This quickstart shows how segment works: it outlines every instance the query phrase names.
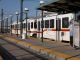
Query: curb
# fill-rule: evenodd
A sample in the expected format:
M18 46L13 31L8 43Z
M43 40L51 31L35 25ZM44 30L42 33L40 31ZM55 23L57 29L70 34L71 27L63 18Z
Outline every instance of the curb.
M57 60L80 60L80 58L75 57L69 58L72 56L62 53L58 52L54 50L49 49L41 46L37 46L30 43L25 42L18 40L17 40L14 38L7 37L6 35L0 35L0 38L4 39L8 41L19 44L19 45L24 47L27 48L31 49L42 54L44 54L48 56L56 59ZM4 37L5 37L6 38L4 38Z

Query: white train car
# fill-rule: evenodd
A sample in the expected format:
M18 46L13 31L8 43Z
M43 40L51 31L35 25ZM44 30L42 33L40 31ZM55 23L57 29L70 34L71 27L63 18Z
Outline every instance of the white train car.
M17 22L15 22L17 21L13 22L12 27L12 32L13 34L17 34L17 30L18 30L18 34L20 34L20 23L19 21L17 26Z
M70 21L73 20L74 16L74 14L73 13L69 13L69 14L55 15L57 16L45 17L43 19L43 38L47 38L55 40L62 41L62 40L65 41L70 41L70 26L69 28L70 24ZM38 27L37 37L40 38L42 37L42 30L41 26L42 28L42 23L41 18L37 20L37 25L38 25L37 29Z
M37 24L35 19L27 19L27 32L28 36L32 36L36 37L37 36L36 31L37 33ZM18 34L20 34L20 22L18 22L18 26L16 21L15 21L12 25L12 32L13 34L17 34L17 30L18 30ZM24 20L23 23L23 34L26 34L26 20Z
M36 31L37 33L37 23L35 19L28 19L27 22L27 32L28 36L32 36L36 37L37 36ZM23 33L26 33L26 20L24 20L23 25Z
M72 24L71 23L74 19L75 21L75 17L73 13L69 13L67 14L54 15L52 16L53 15L45 17L44 16L43 21L43 38L46 38L54 40L63 41L70 41L71 29L72 28L71 26ZM28 19L27 22L27 32L28 36L33 36L39 38L41 38L42 36L42 19L40 18L36 20L34 19ZM18 22L18 27L16 22L14 22L12 26L13 26L12 31L13 34L17 34L17 27L18 29L18 34L20 34L20 22ZM23 33L27 34L26 33L26 20L24 20L23 23Z
M54 39L55 36L56 38L56 30L55 32L56 26L56 16L52 16L54 17L44 17L43 20L43 37L46 38ZM37 30L38 28L37 37L40 38L41 38L42 34L41 36L42 32L42 20L41 22L42 19L41 18L37 20ZM52 31L53 31L53 32L52 33Z

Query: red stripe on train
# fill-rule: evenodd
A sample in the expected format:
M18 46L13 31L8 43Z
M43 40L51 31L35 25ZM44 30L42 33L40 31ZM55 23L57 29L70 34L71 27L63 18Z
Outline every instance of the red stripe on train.
M56 29L52 29L48 30L49 29L44 29L43 32L48 31L58 31ZM43 33L40 31L28 31L26 32L33 33ZM63 32L70 31L70 29L69 29L62 29L59 31L65 31Z

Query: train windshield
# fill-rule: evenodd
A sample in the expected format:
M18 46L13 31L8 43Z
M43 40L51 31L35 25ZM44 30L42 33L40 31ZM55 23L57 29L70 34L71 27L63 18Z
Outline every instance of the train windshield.
M68 28L69 26L69 18L68 17L64 17L63 19L62 17L62 28Z

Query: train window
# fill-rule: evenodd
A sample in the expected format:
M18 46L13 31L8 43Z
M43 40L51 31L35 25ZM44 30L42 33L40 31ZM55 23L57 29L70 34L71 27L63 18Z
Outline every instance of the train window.
M45 28L49 28L49 20L45 20Z
M28 23L28 30L30 30L30 23Z
M34 22L34 28L37 28L37 22Z
M33 22L31 22L31 28L33 28Z
M38 30L40 30L40 21L38 21Z
M50 22L50 28L54 28L54 19L51 19Z
M42 25L44 29L44 21L42 22L41 20L41 27L42 29Z
M67 17L63 18L62 19L62 28L68 28L69 26L69 18Z

